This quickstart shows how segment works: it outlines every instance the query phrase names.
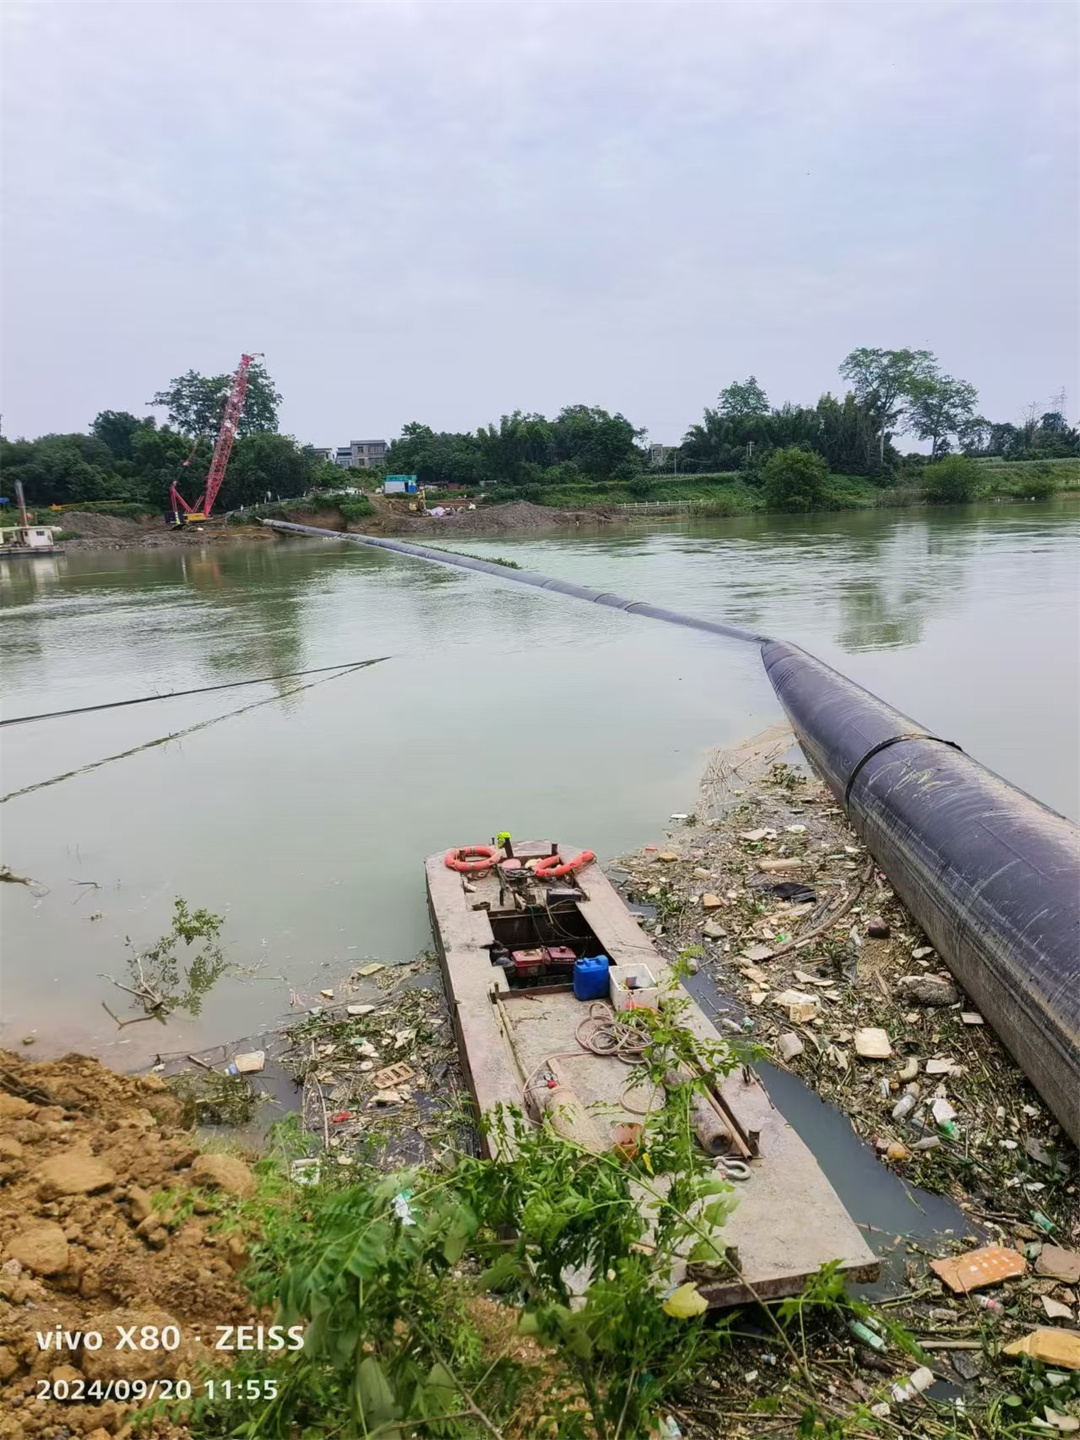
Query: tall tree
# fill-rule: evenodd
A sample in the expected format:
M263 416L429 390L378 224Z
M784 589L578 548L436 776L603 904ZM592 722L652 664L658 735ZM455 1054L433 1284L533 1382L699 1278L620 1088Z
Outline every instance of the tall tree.
M645 457L636 444L645 432L637 429L620 413L612 414L601 408L579 404L564 407L551 424L555 461L573 461L586 476L597 478L628 478L643 467Z
M948 436L965 433L975 417L975 406L978 396L973 384L943 375L915 380L910 392L908 413L911 425L919 439L932 441L931 459L937 458L940 447L947 446Z
M183 375L172 379L167 388L156 393L149 404L167 409L169 423L185 436L213 435L219 428L232 378L232 373L208 377L190 370ZM282 398L261 361L255 360L248 370L248 387L238 432L240 436L277 431L279 406Z
M723 417L730 420L740 420L750 416L760 416L769 414L769 402L766 394L753 375L742 382L734 382L720 392L718 399L718 410Z
M862 347L851 352L839 367L839 373L852 384L856 397L860 403L877 411L879 462L883 467L887 432L891 429L900 434L906 426L907 407L914 388L919 382L934 378L937 372L937 360L930 351L905 349L896 350Z
M128 461L133 459L132 439L136 431L145 428L154 429L156 423L153 417L137 417L129 412L106 410L96 416L90 427L91 434L106 445L114 459Z

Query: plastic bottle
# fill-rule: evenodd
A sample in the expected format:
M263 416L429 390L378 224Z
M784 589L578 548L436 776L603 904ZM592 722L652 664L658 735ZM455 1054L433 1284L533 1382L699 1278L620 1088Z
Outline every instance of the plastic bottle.
M980 1307L995 1314L1004 1314L1005 1308L1001 1301L992 1296L982 1295L975 1296L976 1302Z
M934 1382L935 1377L932 1371L925 1367L919 1367L910 1375L905 1383L893 1385L891 1392L894 1402L902 1404L920 1394L931 1386Z
M876 1334L864 1324L859 1321L850 1321L848 1328L862 1343L877 1351L885 1351L886 1343L880 1335Z
M911 1113L917 1102L917 1095L911 1092L907 1092L900 1099L894 1107L891 1113L893 1120L901 1120Z

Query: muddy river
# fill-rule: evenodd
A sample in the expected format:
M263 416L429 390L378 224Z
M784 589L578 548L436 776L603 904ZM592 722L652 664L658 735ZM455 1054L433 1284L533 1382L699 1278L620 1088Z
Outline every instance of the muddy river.
M509 831L520 836L556 833L608 857L659 837L670 813L689 809L710 748L747 737L779 716L754 647L335 542L287 540L197 551L98 551L0 563L5 715L14 716L386 655L383 662L5 802L1 861L38 886L3 885L3 1043L34 1036L39 1054L78 1046L121 1066L254 1033L353 965L409 958L429 941L420 862L428 852ZM798 641L1055 808L1077 816L1079 505L1061 502L950 511L680 523L462 543L466 549ZM6 728L3 738L3 793L14 792L249 705L297 681ZM223 914L226 952L239 969L213 991L200 1017L117 1030L101 1006L125 1000L101 976L125 977L126 938L143 947L165 930L175 896Z

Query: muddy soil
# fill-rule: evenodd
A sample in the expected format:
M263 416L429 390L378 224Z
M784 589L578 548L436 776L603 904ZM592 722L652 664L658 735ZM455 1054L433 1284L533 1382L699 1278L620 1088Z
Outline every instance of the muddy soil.
M543 507L522 501L488 507L480 506L474 511L462 510L441 517L404 515L396 517L397 533L435 538L438 534L467 535L493 535L537 532L586 525L609 525L619 513L612 508L581 511Z
M120 1433L135 1403L103 1398L110 1382L194 1377L197 1364L215 1356L216 1326L253 1319L236 1276L245 1261L245 1241L229 1220L241 1197L254 1191L254 1176L245 1161L226 1154L200 1155L189 1134L178 1128L181 1107L157 1075L124 1077L81 1055L36 1064L0 1051L0 1437L7 1440L85 1435L101 1440ZM177 1349L118 1347L120 1326L158 1335L170 1324L180 1328ZM45 1397L42 1382L66 1381L68 1397L83 1389L82 1400ZM156 1433L174 1440L187 1433L163 1422ZM74 1338L57 1354L56 1326ZM101 1332L99 1350L79 1342L90 1332Z
M159 516L138 520L73 510L64 512L61 527L73 537L61 540L64 549L70 551L137 548L146 549L188 547L256 539L265 541L273 536L259 525L227 525L213 522L184 530L171 529Z

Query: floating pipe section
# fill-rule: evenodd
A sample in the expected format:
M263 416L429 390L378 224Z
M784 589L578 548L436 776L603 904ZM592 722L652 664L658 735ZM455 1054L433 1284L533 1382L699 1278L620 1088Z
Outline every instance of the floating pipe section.
M477 571L503 579L657 619L736 639L760 643L767 638L743 628L670 611L641 602L631 601L610 592L548 577L532 572L427 546L349 532L340 532L292 523L264 519L259 522L264 526L278 531L293 532L323 538L336 538L450 566Z
M851 824L937 950L1073 1140L1080 1144L1080 833L1075 825L798 647L736 627L625 599L611 593L408 542L264 520L272 529L335 538L471 570L687 627L759 644L766 671L807 756L847 812Z

